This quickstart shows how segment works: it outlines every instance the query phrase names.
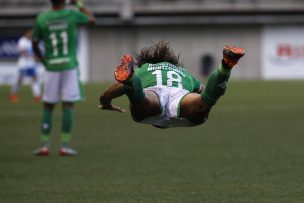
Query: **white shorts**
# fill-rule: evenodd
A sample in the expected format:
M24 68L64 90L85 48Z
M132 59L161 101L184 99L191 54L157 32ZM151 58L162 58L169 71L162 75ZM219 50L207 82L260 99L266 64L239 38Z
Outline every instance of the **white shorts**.
M75 102L81 100L82 98L81 84L79 80L78 71L78 69L73 69L69 70L52 72L54 71L45 71L44 76L43 97L43 101L49 103L56 103L60 101L67 102Z
M198 125L192 122L187 119L179 117L180 105L181 100L190 92L187 90L182 89L174 87L159 86L155 86L153 87L146 88L143 90L148 91L146 90L152 91L156 93L159 99L162 110L162 112L160 115L156 116L149 117L140 122L142 123L149 124L155 125L154 126L162 128L177 127L190 127Z

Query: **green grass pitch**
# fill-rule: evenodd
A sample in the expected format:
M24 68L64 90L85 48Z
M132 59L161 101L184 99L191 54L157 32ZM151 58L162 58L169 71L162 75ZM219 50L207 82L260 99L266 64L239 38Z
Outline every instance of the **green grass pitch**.
M193 128L180 128L163 130L133 122L128 112L124 114L97 110L98 98L105 85L90 84L85 87L87 99L85 103L80 103L76 106L73 145L81 154L76 157L60 157L58 153L59 145L60 107L56 108L51 143L51 155L47 157L34 157L31 151L39 146L39 124L41 113L41 104L35 104L32 100L29 88L23 87L21 93L21 102L15 106L7 101L8 87L0 86L0 203L53 202L57 203L70 202L130 202L175 203L200 202L215 203L256 202L260 203L281 202L304 202L304 81L273 81L269 82L255 81L232 81L226 94L214 108L206 124ZM126 108L128 107L127 100L123 98L113 102Z

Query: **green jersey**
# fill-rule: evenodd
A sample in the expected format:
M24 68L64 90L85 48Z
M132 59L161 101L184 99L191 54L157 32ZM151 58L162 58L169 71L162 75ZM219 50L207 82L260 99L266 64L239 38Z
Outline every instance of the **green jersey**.
M145 64L141 66L142 67L136 69L135 74L139 76L141 80L143 88L145 88L153 86L162 86L175 87L187 90L190 92L194 92L200 89L200 85L201 85L200 81L194 77L185 69L166 62L161 62L163 63L153 64Z
M53 10L46 12L42 13L37 16L35 26L33 32L33 40L41 40L44 42L45 50L45 59L46 63L45 66L48 71L62 71L76 68L78 66L77 55L77 29L80 24L85 24L89 22L89 17L78 11L63 9L59 10Z

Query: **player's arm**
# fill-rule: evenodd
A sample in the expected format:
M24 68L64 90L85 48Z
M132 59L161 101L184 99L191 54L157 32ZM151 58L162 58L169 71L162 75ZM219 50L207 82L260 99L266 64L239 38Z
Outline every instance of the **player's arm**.
M45 60L43 56L42 52L39 45L39 40L33 40L32 43L33 50L35 55L41 63L45 65Z
M109 110L121 112L121 113L126 111L125 110L117 106L112 105L112 100L121 96L125 94L125 90L122 83L116 82L103 92L99 98L100 104L99 108L103 110Z
M37 17L34 28L33 27L32 38L32 45L33 51L37 59L45 66L46 66L46 61L45 61L43 53L40 47L40 41L42 38L42 30L40 28L39 17Z
M89 24L95 24L96 20L94 15L93 14L84 4L82 0L73 0L72 3L74 3L79 9L79 11L86 15L88 18L89 16Z

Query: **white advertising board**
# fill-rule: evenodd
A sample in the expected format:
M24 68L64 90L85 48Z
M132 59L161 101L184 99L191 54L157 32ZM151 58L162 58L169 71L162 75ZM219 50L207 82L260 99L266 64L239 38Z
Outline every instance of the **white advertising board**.
M304 26L269 26L264 28L262 35L263 36L262 43L262 75L263 79L304 79Z

